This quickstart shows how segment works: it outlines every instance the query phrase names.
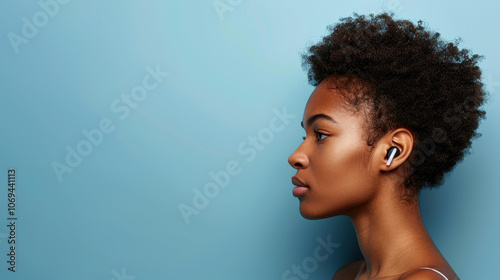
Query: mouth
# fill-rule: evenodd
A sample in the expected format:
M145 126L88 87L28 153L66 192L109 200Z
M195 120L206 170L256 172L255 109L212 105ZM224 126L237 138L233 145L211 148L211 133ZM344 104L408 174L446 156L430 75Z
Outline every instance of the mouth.
M310 188L297 177L293 175L292 180L292 184L296 186L293 190L293 196L298 197L302 197L308 192Z

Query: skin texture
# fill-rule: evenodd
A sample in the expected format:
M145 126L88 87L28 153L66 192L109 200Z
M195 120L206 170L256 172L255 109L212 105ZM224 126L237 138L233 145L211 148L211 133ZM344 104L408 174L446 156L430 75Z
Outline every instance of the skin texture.
M315 88L306 105L302 121L306 134L305 140L288 159L290 165L297 170L296 177L310 188L299 198L301 215L308 219L320 219L340 215L347 215L352 220L364 259L347 265L338 270L333 279L377 279L382 277L395 276L387 279L444 279L435 272L424 270L416 270L420 267L432 267L442 272L450 279L459 279L436 247L428 234L421 217L417 197L413 197L412 202L402 199L402 189L400 177L394 175L408 158L413 147L413 136L410 131L403 127L392 130L387 133L371 147L367 145L365 131L367 106L360 111L353 110L335 88L325 79ZM399 147L401 153L387 167L387 150L393 146ZM319 117L313 123L308 123L309 118L321 114L334 118L335 122Z

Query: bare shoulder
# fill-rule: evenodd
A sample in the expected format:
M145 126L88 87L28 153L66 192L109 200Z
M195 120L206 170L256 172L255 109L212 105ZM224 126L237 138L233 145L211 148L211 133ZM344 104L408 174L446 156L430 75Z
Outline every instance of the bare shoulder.
M333 280L335 280L354 279L362 267L365 263L364 259L356 261L347 264L338 269L334 275L332 279Z
M446 272L446 274L443 274L443 272L437 270L431 269L418 269L413 272L412 273L407 275L403 278L400 279L403 280L446 280L444 279L453 280L459 280L458 276L455 274L451 272Z

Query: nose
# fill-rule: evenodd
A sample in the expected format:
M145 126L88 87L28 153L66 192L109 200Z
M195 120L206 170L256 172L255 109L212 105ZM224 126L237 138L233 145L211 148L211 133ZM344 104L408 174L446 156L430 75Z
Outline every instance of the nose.
M297 169L301 168L305 168L307 167L309 163L307 155L304 153L303 149L303 145L300 145L294 153L292 153L288 159L288 163L294 168Z

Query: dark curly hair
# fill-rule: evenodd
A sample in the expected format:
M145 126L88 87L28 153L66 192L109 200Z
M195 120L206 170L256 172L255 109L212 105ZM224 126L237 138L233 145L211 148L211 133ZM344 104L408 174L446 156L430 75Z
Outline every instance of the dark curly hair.
M340 18L340 23L326 27L330 32L318 44L310 46L307 52L302 54L302 66L307 72L310 85L316 86L332 77L341 77L348 78L339 88L347 89L354 83L367 85L357 94L350 90L342 94L357 111L362 104L370 104L367 117L367 144L372 147L386 132L403 126L412 132L414 139L414 146L409 158L405 163L406 168L399 168L401 182L411 195L418 194L422 188L433 188L442 185L445 174L453 169L470 151L472 140L482 135L476 132L481 119L485 117L486 112L480 109L487 97L481 78L481 69L476 65L483 57L476 54L469 56L469 50L456 48L460 40L456 39L455 44L440 39L440 34L426 29L420 19L417 26L407 20L393 20L394 12L375 15L370 13L369 17L355 13L353 17Z

